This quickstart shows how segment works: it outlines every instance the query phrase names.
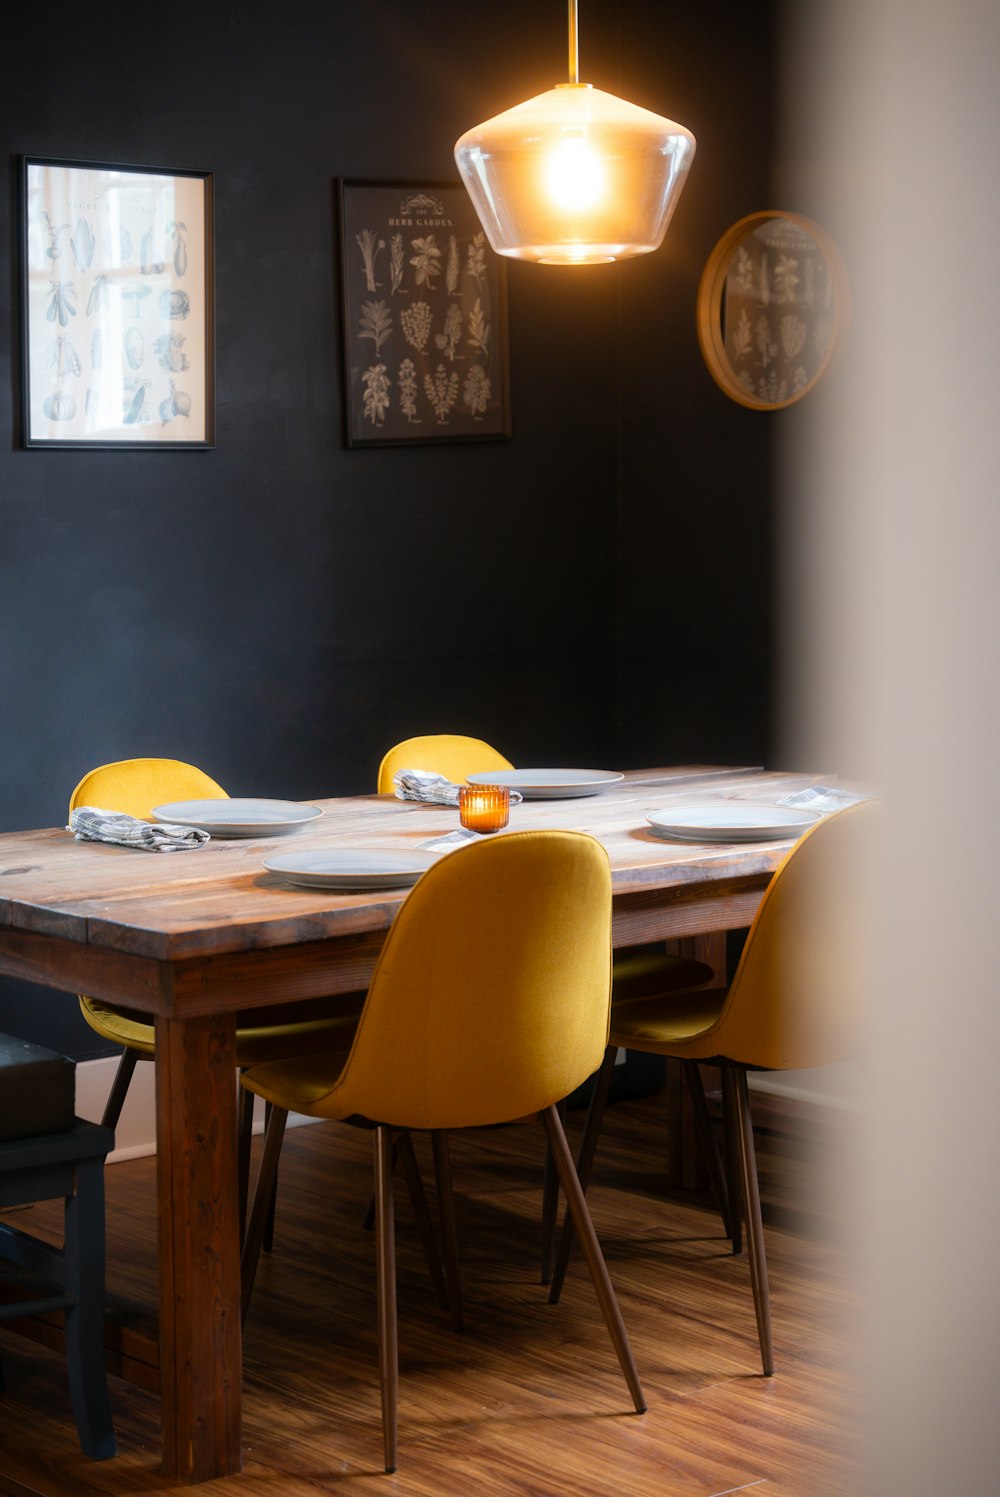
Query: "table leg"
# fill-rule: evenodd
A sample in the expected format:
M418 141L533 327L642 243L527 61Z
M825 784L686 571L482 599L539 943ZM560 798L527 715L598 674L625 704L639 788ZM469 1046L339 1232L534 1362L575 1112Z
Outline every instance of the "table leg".
M188 1020L156 1019L157 1168L160 1272L160 1350L163 1462L167 1476L197 1483L241 1471L241 1350L236 1097L233 1015Z

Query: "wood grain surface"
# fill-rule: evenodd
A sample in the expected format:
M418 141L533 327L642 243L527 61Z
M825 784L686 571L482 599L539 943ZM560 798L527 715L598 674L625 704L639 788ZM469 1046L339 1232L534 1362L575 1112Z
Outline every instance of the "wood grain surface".
M290 1131L282 1158L275 1249L261 1264L245 1342L243 1472L205 1483L205 1497L379 1497L709 1497L737 1491L750 1497L850 1497L861 1490L853 1441L863 1412L863 1391L850 1357L855 1339L854 1296L838 1231L837 1197L827 1196L832 1161L849 1143L845 1115L784 1118L779 1152L771 1129L757 1130L778 1369L771 1380L761 1376L746 1258L729 1254L718 1215L709 1205L672 1199L664 1189L664 1097L609 1106L589 1198L649 1403L645 1416L634 1416L581 1261L574 1260L561 1305L551 1307L537 1278L543 1149L540 1129L515 1126L452 1136L452 1152L465 1301L465 1331L456 1335L436 1301L404 1189L397 1187L400 1372L400 1457L396 1476L382 1474L375 1327L373 1234L361 1225L372 1183L371 1136L341 1124L319 1124ZM0 1339L8 1384L0 1403L0 1469L18 1497L119 1497L177 1489L159 1470L159 1406L156 1396L112 1376L110 1386L120 1454L112 1463L91 1464L78 1451L61 1356L25 1341L8 1327ZM157 1284L154 1161L136 1159L108 1169L109 1291L115 1327L154 1322ZM428 1141L417 1135L415 1145L435 1211ZM571 1112L568 1127L575 1148L582 1118Z

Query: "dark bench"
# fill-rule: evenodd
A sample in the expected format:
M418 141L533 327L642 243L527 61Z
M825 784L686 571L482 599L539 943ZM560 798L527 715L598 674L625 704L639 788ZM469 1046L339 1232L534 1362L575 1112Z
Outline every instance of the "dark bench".
M75 1118L75 1063L40 1047L0 1033L0 1209L60 1198L64 1198L64 1244L58 1249L10 1225L0 1222L0 1258L16 1265L41 1292L0 1305L0 1321L64 1310L69 1385L81 1447L90 1458L106 1459L116 1451L104 1361L104 1162L114 1143L114 1131Z

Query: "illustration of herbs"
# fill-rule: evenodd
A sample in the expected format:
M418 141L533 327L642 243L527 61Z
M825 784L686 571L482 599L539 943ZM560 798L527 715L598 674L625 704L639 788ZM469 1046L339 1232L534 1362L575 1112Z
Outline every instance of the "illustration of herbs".
M46 367L55 369L57 376L60 380L67 374L78 375L82 372L82 366L71 341L63 335L59 335L50 346L46 361Z
M379 354L383 345L391 335L393 324L391 314L385 302L381 300L377 302L367 302L362 305L359 338L370 339L374 342L375 355Z
M749 356L752 350L752 330L746 307L742 307L732 337L733 341L732 352L733 358L738 360Z
M474 236L467 249L467 261L466 268L468 276L482 286L486 283L486 270L485 234L479 231Z
M457 400L459 384L459 377L457 371L448 372L443 364L439 365L433 376L426 374L424 378L425 395L438 417L438 424L446 424L448 415Z
M374 292L379 288L375 276L375 266L378 253L385 248L384 240L379 239L376 231L364 228L355 237L360 250L363 262L366 285L366 289L370 292Z
M186 371L190 366L190 362L183 350L186 335L171 333L158 337L154 343L154 349L157 355L158 361L163 368L175 372Z
M463 389L463 403L477 421L489 405L492 392L491 381L479 364L474 364L467 374Z
M70 242L77 270L85 272L89 269L93 259L95 244L95 240L89 223L86 219L80 218L77 223L76 230Z
M184 223L177 221L170 221L167 225L167 235L174 238L174 266L176 275L180 277L185 274L188 262L187 257L186 245L182 235L187 232L187 227Z
M391 382L387 376L385 364L377 364L364 371L361 377L365 388L363 399L365 417L375 425L382 425L390 403L389 388Z
M424 301L418 301L400 312L400 320L405 338L416 351L421 352L425 349L431 328L432 316L430 305Z
M757 361L762 369L766 370L771 362L776 357L778 350L778 345L772 342L769 320L763 315L758 318L756 329L756 345L761 357Z
M798 260L793 257L779 254L777 264L774 271L774 298L777 303L789 303L795 300L796 291L800 278L798 274Z
M734 288L737 293L746 294L752 289L753 271L752 259L745 247L739 246L737 253L737 261L735 269Z
M807 327L806 322L792 314L785 314L779 322L779 335L783 352L787 359L793 359L798 355L804 346L807 334Z
M490 326L484 315L480 299L477 297L469 317L469 327L468 342L473 349L482 353L488 360L489 354Z
M146 275L153 274L160 275L165 267L165 262L156 261L152 260L153 252L154 227L151 225L143 235L140 246L140 269L142 274Z
M90 291L86 308L86 314L89 318L98 308L109 309L109 275L101 273L97 276Z
M42 215L45 221L46 233L49 241L45 256L53 262L61 257L61 250L59 246L59 237L70 229L70 223L61 224L58 228L54 225L50 215L43 210Z
M444 331L435 335L435 346L443 352L451 362L455 359L457 347L461 338L463 322L460 307L452 302L448 307L444 321Z
M762 306L767 306L770 301L770 293L767 254L766 253L762 255L759 270L759 301Z
M400 408L410 423L420 424L419 420L416 415L417 407L417 377L414 363L407 357L400 365L398 373L398 383L400 399Z
M436 243L436 236L429 235L411 241L411 247L415 252L409 262L415 269L415 284L433 289L435 279L441 272L440 258L442 253Z
M404 271L404 260L403 237L401 233L391 235L390 248L390 262L391 294L397 294L402 286Z
M51 281L52 291L51 301L46 314L47 320L51 322L58 320L60 326L64 327L68 325L69 317L76 317L76 308L72 304L76 298L74 282Z
M761 398L773 404L784 400L787 395L787 382L779 379L777 370L772 370L766 380L761 379L760 386Z
M445 279L446 289L449 295L454 295L458 293L460 274L459 256L457 239L454 234L449 237L448 255Z
M824 313L817 316L813 325L811 341L820 357L825 357L833 338L834 328L834 318L832 313Z

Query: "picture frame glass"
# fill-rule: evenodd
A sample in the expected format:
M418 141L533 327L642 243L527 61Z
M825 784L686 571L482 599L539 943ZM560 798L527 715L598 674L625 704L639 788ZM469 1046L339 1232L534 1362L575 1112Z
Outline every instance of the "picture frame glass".
M707 262L698 292L698 333L703 355L715 382L736 402L755 410L779 410L798 401L816 387L845 336L849 318L850 301L846 273L837 246L821 227L798 213L765 211L741 218L718 242Z
M345 434L348 447L500 439L510 436L505 265L491 248L463 184L340 181L339 204L342 336L345 395Z
M24 158L22 175L23 425L25 446L210 447L213 443L213 395L212 180L210 174L166 171L98 163Z

